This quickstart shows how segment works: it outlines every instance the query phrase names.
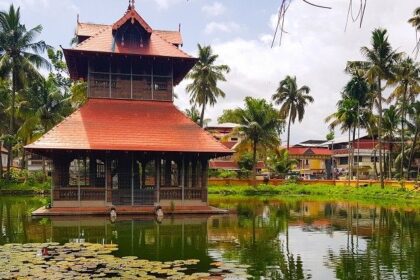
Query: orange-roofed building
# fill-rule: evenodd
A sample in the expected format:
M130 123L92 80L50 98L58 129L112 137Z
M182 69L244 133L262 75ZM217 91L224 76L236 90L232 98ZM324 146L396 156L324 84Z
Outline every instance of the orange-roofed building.
M332 152L326 147L318 147L303 145L297 145L289 148L288 153L290 158L297 160L297 164L294 166L293 171L299 173L302 178L307 179L326 179L331 171L331 160Z
M96 207L105 211L112 208L130 210L159 205L163 207L178 206L184 211L191 209L209 210L207 202L207 183L209 159L231 155L232 151L194 123L173 105L173 88L181 81L198 60L181 50L182 38L179 31L154 30L140 15L131 0L129 7L125 14L113 24L105 25L77 22L76 34L77 44L72 48L63 50L72 80L83 80L87 82L88 102L35 142L25 147L27 151L50 158L53 166L52 179L52 209L79 209Z

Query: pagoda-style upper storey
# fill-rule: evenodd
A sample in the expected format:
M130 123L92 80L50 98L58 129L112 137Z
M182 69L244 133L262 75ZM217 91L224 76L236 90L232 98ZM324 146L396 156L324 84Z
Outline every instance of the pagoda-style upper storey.
M122 18L111 25L94 24L77 22L76 36L78 45L70 49L63 49L68 66L71 78L75 80L83 79L88 82L88 98L101 98L173 101L173 87L182 80L197 60L181 50L182 38L179 31L171 31L153 30L141 16L136 11L133 4L130 4L128 9Z

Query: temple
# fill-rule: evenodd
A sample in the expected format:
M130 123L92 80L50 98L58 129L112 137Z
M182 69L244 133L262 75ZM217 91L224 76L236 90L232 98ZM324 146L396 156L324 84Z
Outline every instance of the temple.
M52 160L52 209L38 209L34 214L64 214L76 211L93 214L105 212L112 208L132 214L148 211L158 205L176 212L211 212L213 208L209 207L207 198L208 164L210 159L231 154L232 152L180 112L173 103L175 86L181 81L198 60L181 50L182 38L179 31L164 31L152 29L136 10L132 0L124 16L110 26L77 22L76 34L77 44L72 48L63 50L72 80L83 80L87 82L88 102L35 142L25 147L27 151L47 157Z

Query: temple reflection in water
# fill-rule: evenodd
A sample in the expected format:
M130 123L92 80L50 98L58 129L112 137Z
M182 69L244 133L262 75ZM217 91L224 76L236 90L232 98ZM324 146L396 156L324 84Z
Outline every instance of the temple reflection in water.
M0 244L19 242L23 243L53 241L62 243L71 242L116 243L120 246L115 254L119 256L134 255L144 259L155 260L199 259L200 263L195 269L206 272L213 261L232 262L242 265L249 265L248 272L256 278L264 277L270 279L370 279L420 279L420 217L418 208L398 207L385 207L355 203L295 201L287 202L274 200L270 201L252 200L237 201L226 199L212 202L217 206L230 209L232 214L211 216L165 216L161 224L151 217L118 217L116 222L112 223L108 217L58 217L34 219L30 216L31 209L40 206L35 199L21 198L0 198Z

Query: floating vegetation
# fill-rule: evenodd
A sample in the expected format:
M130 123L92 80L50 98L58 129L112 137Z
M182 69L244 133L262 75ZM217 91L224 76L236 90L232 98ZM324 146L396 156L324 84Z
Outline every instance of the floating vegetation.
M244 268L230 266L226 267L223 263L215 263L215 268L208 273L193 273L187 276L186 271L190 270L189 267L198 264L199 260L194 259L163 262L139 259L135 256L115 257L111 253L119 249L116 244L69 243L62 245L58 243L31 243L29 244L7 244L0 247L0 279L98 279L111 278L134 279L170 279L174 280L181 279L193 280L197 279L245 279L250 277Z

